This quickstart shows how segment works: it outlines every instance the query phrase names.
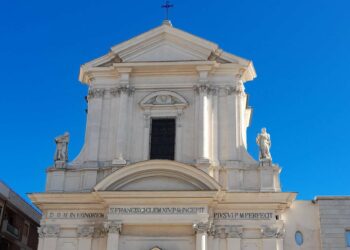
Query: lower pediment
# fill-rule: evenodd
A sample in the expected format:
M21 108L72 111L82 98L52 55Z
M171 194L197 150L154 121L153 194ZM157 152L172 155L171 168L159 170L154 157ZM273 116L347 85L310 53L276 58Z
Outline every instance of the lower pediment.
M190 180L186 180L186 178L182 178L177 176L176 177L165 174L159 174L156 176L143 177L128 181L125 183L117 183L109 188L113 190L126 191L155 191L153 190L160 191L188 191L205 190L206 186L202 184L197 181Z
M174 161L162 160L152 160L150 161L141 162L128 166L124 167L112 173L95 186L95 191L189 191L220 190L221 188L219 184L211 177L202 171L193 166L180 163Z

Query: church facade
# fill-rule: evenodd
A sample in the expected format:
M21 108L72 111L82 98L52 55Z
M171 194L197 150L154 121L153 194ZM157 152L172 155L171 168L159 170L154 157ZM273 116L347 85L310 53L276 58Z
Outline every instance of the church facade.
M55 164L47 170L46 192L29 194L31 199L43 212L39 234L39 250L183 250L246 250L339 249L321 242L321 234L329 236L327 231L321 232L322 223L319 211L329 216L326 197L312 201L296 201L296 192L281 192L279 176L281 168L273 163L269 150L270 141L268 133L264 129L257 139L260 150L259 160L253 159L247 151L246 133L252 114L244 88L245 83L254 79L256 75L252 62L224 51L216 44L172 27L169 21L165 21L162 25L111 48L108 54L82 65L79 78L88 88L88 107L85 143L79 155L72 161L68 162L68 151L69 133L56 138ZM321 211L319 202L327 205ZM344 207L350 205L344 197ZM346 225L340 232L345 234Z

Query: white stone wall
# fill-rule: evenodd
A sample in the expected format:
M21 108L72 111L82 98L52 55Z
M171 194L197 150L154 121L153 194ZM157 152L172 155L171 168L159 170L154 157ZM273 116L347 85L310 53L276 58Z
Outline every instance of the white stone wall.
M222 184L226 189L234 191L280 191L279 178L279 169L276 165L271 172L268 168L259 168L258 164L248 153L246 147L246 129L249 124L250 110L246 104L246 96L242 85L232 77L232 73L208 74L204 85L199 82L202 76L196 70L184 76L181 72L175 75L149 76L139 75L126 77L128 86L120 84L124 81L122 76L114 79L96 78L90 88L85 144L77 158L69 164L71 168L65 169L52 168L48 170L47 185L47 191L54 192L81 192L90 191L95 184L114 169L149 159L149 140L151 119L159 117L174 117L176 121L176 132L175 161L197 166ZM160 93L180 98L182 103L178 103L170 105L156 105L142 104L149 95Z
M129 163L136 162L149 159L148 151L148 143L149 131L144 129L149 125L150 118L164 116L175 117L177 121L177 132L182 134L176 138L177 147L176 160L182 162L192 164L201 156L201 140L206 148L205 156L211 162L224 165L226 161L243 161L255 163L246 151L246 130L249 123L250 109L246 107L246 96L238 94L235 90L237 83L232 77L232 72L226 76L208 77L205 86L210 86L203 89L206 102L205 107L200 100L199 94L194 90L194 86L202 86L198 79L197 71L189 75L163 76L133 76L128 83L134 89L127 98L126 105L123 105L122 94L111 94L114 89L123 85L117 83L121 79L96 79L90 88L91 92L89 100L85 145L81 153L73 162L76 166L100 164L111 162L118 157L118 129L126 122L124 146L123 158ZM188 104L180 115L172 113L166 108L159 108L162 112L151 112L150 117L146 118L147 112L140 107L141 100L150 94L157 91L171 91L183 97ZM206 120L201 120L200 115L204 111ZM201 129L201 123L207 126Z
M285 223L285 229L286 231L284 241L284 250L321 250L320 239L319 206L315 204L310 201L294 201L290 207L282 215L282 219ZM299 246L295 240L295 232L300 231L303 235L303 244Z
M321 235L322 249L325 250L331 250L350 249L346 247L345 230L350 229L350 197L317 197L316 200L319 206L320 214Z

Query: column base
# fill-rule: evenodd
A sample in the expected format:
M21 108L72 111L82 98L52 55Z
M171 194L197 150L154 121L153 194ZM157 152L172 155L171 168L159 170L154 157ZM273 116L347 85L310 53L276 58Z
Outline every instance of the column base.
M113 159L112 164L112 165L117 166L125 166L127 164L126 160L118 158L117 159Z
M67 164L66 161L55 161L54 167L57 168L66 168Z
M208 174L209 174L209 170L211 165L211 161L208 159L204 158L200 158L196 160L195 166L199 169Z

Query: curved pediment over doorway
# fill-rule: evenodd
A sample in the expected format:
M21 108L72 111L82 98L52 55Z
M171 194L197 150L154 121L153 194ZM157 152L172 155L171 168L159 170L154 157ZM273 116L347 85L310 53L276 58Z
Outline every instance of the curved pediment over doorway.
M220 185L211 177L202 171L192 166L173 161L165 160L151 160L141 162L124 167L112 173L99 182L94 189L97 191L192 191L215 190L220 190Z

